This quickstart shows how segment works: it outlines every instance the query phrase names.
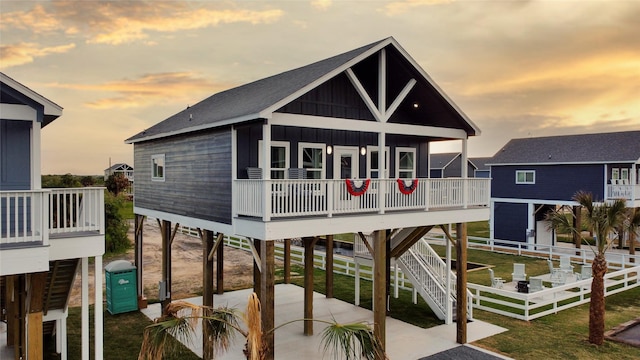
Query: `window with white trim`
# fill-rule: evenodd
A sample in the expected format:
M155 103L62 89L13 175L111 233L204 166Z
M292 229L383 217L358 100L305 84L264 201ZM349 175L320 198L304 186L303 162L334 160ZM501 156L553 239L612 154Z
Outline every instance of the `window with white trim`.
M416 170L416 148L398 147L396 150L396 177L403 179L411 179L415 178Z
M151 156L152 168L152 177L151 177L153 181L165 181L165 154L155 154Z
M367 178L380 178L379 171L379 161L378 152L379 146L367 146L367 168L366 173ZM388 171L390 151L390 147L385 147L385 178L389 177L388 176Z
M298 167L307 169L307 179L325 179L325 173L326 153L325 151L326 145L317 143L298 143Z
M516 171L516 184L535 184L535 171L533 170L520 170Z
M619 174L620 169L618 168L613 168L612 171L612 180L618 180L620 177L620 172Z
M271 141L271 165L270 169L271 173L271 179L286 179L287 170L290 166L290 146L289 142L279 141ZM263 149L262 140L259 140L258 145L258 166L261 167L263 160Z

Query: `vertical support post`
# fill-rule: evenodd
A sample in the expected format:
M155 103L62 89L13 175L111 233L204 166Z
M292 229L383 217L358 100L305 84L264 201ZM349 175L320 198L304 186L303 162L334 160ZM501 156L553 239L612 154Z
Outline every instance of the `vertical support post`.
M386 122L387 119L386 114L386 49L381 49L379 54L378 73L378 110L381 116L382 122ZM380 156L384 156L383 152L379 152Z
M232 125L231 128L231 172L232 176L231 189L231 194L237 194L237 140L237 131L236 127ZM237 217L237 197L234 197L231 205L232 209L232 219Z
M88 265L88 258L84 256L81 260L81 341L82 347L81 356L82 360L89 360L89 312Z
M374 334L380 341L384 350L386 341L386 274L389 270L386 266L386 230L376 230L373 247L374 251L374 268L373 289L374 297L373 301L374 323Z
M102 256L95 256L94 259L94 360L103 360L103 333L104 329L103 324L103 293L102 274L103 270L102 261Z
M202 234L203 256L203 314L205 317L211 315L211 309L213 306L213 259L208 257L214 246L214 237L213 232L209 230L205 230ZM210 360L214 358L214 352L213 343L211 339L212 329L210 322L206 319L202 319L202 338L203 360Z
M468 141L466 137L462 140L461 163L461 175L463 182L463 208L467 208L469 200L469 191L470 185L469 187L468 168L468 155L467 157Z
M582 211L581 210L581 206L573 206L573 227L577 229L580 229L582 225L581 215ZM580 249L581 247L581 238L578 233L573 233L573 239L576 249ZM577 255L581 254L578 252L576 252L576 256Z
M465 344L467 341L467 298L466 294L467 284L467 228L466 223L456 223L456 252L457 260L456 258L457 286L456 293L457 302L456 313L457 317L456 322L456 341L461 344Z
M147 307L147 303L146 298L144 295L143 272L143 234L144 222L145 216L137 214L135 214L134 223L134 244L135 260L137 282L137 286L138 308L142 309Z
M451 268L452 252L451 254L452 246L451 241L445 237L446 241L446 270L447 268L446 275L446 294L448 294L447 298L450 299L451 289ZM445 324L451 324L453 321L453 316L452 301L447 299L446 306L446 313Z
M391 166L386 164L385 144L385 140L386 136L385 132L381 131L378 135L378 176L379 180L378 191L378 199L379 213L384 215L385 211L385 201L386 181L385 181L388 177L386 166Z
M390 230L385 230L385 270L386 268L385 275L385 304L386 314L388 315L390 314L390 310L391 278L391 274L389 270L391 267L391 257L387 255L391 253L391 245L390 238L387 242L388 237L390 234Z
M360 265L358 260L356 256L355 261L354 269L355 275L354 273L355 278L355 282L354 286L355 288L354 305L359 306L360 304Z
M40 272L28 275L29 279L28 298L28 308L26 312L27 330L26 335L27 359L43 359L43 304L45 288L47 276L47 272Z
M263 221L270 221L271 213L271 190L270 186L271 172L271 126L266 119L262 127L263 162L259 165L262 167L263 179Z
M260 268L254 259L253 275L254 285L254 292L260 300L261 302L263 298L261 293L262 289L261 283L262 281ZM258 254L261 254L262 241L257 239L253 239L254 246Z
M6 345L11 346L14 344L15 334L16 334L14 326L17 322L17 316L18 312L17 305L16 283L17 277L16 275L10 275L5 278L6 283L5 293L4 295L6 300L5 301L7 311L6 315L7 331Z
M165 294L163 294L165 298L161 301L162 311L162 315L167 315L166 308L171 302L171 222L163 219L161 227L162 247L162 279L165 283Z
M262 270L261 277L261 290L262 296L261 300L263 338L267 348L265 355L265 360L271 360L275 358L274 353L274 334L273 330L275 326L275 290L274 286L275 282L275 250L274 241L270 241L264 240L261 245L260 252L261 266Z
M303 238L304 246L304 320L304 335L309 336L313 336L313 321L309 320L313 318L313 301L314 281L313 277L314 271L314 254L315 238Z
M216 264L216 294L220 295L224 293L224 239L221 239L216 251L216 257L217 255ZM224 236L223 234L219 234L219 236Z
M334 276L333 272L334 266L333 252L334 244L334 235L326 235L326 268L325 275L326 273L325 284L326 298L333 298L333 292Z
M285 239L284 242L284 283L286 284L290 284L291 280L291 239Z

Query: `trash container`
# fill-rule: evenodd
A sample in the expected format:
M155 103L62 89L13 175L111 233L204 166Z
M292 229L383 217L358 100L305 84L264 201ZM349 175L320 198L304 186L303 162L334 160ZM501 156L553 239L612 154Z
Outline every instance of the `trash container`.
M116 260L105 266L106 288L107 310L113 315L138 310L137 296L136 267L126 260Z

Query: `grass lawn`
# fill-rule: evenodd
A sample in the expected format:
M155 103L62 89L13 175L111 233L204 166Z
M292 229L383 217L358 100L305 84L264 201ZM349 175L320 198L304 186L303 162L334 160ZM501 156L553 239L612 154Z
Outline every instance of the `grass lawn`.
M507 332L479 341L474 344L516 359L604 359L619 360L640 358L640 349L610 341L599 347L591 345L587 342L588 330L588 304L587 304L528 322L514 319L478 310L473 311L475 318L507 328ZM104 320L105 333L104 346L105 359L136 359L142 339L143 328L151 322L139 312L126 313L113 316L105 311ZM549 272L546 260L469 249L468 255L469 261L492 265L496 275L510 280L514 262L525 263L527 275L537 275ZM391 316L421 327L431 327L444 323L435 317L427 305L420 298L417 306L411 302L411 292L401 290L399 299L391 298ZM607 297L606 330L610 329L617 325L640 316L640 288ZM71 308L69 316L69 359L80 359L80 308ZM352 303L354 298L354 278L335 274L334 279L334 297ZM360 306L371 309L371 282L362 280ZM486 270L469 271L468 276L469 282L490 285L489 275ZM315 269L314 274L314 291L324 293L324 271ZM292 283L302 286L303 267L292 265ZM186 349L182 348L182 353L174 358L178 359L198 359ZM282 278L283 269L276 269L276 278ZM444 247L435 247L437 252L444 255Z
M133 220L134 219L133 206L133 201L127 200L123 200L123 205L119 210L120 215L125 219L129 220L129 219Z

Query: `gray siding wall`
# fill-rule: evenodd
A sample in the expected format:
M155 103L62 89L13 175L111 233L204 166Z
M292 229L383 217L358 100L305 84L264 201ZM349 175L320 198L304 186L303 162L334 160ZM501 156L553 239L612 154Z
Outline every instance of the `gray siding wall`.
M0 190L28 190L31 186L31 167L30 163L31 155L31 130L32 122L26 121L0 120Z
M222 130L208 131L138 143L134 144L135 194L135 206L205 220L231 224L232 181L231 170L231 130L227 128ZM165 181L151 181L152 168L151 155L165 154Z

